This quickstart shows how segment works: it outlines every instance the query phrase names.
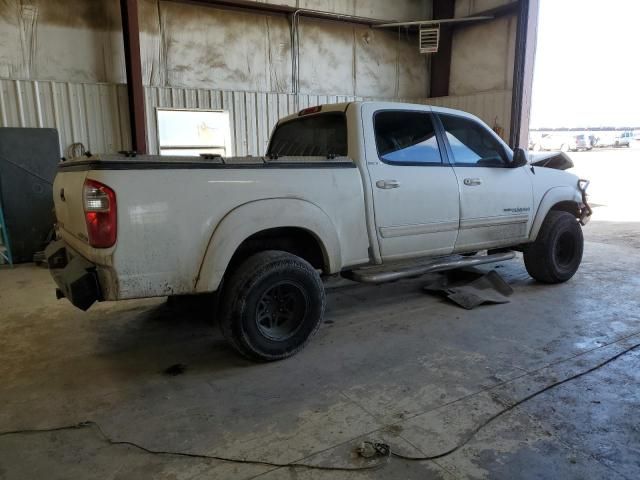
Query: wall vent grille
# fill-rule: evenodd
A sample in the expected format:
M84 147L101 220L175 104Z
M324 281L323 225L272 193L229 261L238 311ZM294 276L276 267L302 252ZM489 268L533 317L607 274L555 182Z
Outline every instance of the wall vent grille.
M419 47L420 53L427 54L431 53L435 53L438 51L440 27L438 26L434 27L421 27L419 31Z

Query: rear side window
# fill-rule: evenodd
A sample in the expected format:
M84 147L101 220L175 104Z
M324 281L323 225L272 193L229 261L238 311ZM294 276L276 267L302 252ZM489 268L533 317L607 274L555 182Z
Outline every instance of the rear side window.
M330 112L306 117L302 117L283 123L276 128L272 136L267 154L282 156L347 156L347 130L345 114L341 112Z
M375 114L374 121L375 138L379 157L387 163L414 165L429 164L433 165L442 163L436 137L434 125L430 114L426 112L396 111L382 111Z
M453 156L453 160L456 165L495 167L502 167L508 164L503 146L486 128L474 121L463 117L441 114L440 116Z

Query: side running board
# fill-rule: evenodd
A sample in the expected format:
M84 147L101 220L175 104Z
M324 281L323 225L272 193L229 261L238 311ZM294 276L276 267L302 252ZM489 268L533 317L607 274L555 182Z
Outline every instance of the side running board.
M509 251L492 254L473 256L452 255L430 259L419 262L396 264L381 266L364 267L359 269L343 272L342 276L346 278L357 282L378 284L398 280L405 278L420 276L429 273L475 266L490 263L510 260L515 257L515 252Z

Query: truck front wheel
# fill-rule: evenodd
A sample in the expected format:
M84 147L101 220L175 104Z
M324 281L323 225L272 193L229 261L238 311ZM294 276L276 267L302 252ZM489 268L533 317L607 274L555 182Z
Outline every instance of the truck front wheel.
M325 295L323 283L317 271L306 260L286 252L272 250L257 253L245 260L231 275L224 288L221 309L220 325L224 336L241 354L253 360L270 361L283 359L293 355L302 349L319 328L324 313L325 303Z
M583 251L583 237L581 227L574 215L564 211L550 211L544 221L536 240L524 249L524 260L527 271L536 280L546 283L559 283L569 280L576 272L581 262Z

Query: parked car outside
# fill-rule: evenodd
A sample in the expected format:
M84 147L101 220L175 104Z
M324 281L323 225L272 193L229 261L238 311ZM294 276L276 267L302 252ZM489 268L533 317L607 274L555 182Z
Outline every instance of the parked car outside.
M600 148L609 147L631 147L634 139L634 132L630 130L625 131L617 132L599 132L597 140L596 147Z
M569 151L572 144L572 140L565 135L546 133L541 136L538 142L533 149L535 151Z
M596 140L596 148L612 147L615 143L615 136L610 132L598 132Z
M571 139L569 143L569 151L591 150L593 147L592 140L593 136L586 134L578 134Z
M629 148L634 138L634 135L632 131L625 131L616 135L614 141L613 145L616 147L621 147L623 146Z

